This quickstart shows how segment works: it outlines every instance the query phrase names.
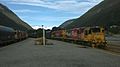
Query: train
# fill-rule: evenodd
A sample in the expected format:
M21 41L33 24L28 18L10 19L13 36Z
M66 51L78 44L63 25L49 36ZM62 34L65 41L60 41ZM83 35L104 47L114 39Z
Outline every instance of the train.
M54 39L62 40L67 41L71 41L79 43L78 42L81 44L90 46L94 48L99 47L103 48L107 47L107 42L105 38L105 29L104 28L99 26L94 26L96 27L83 27L79 28L67 29L59 29L51 32L51 38Z
M0 46L6 45L14 42L20 41L27 38L28 37L28 33L24 31L16 30L12 29L12 28L0 25Z

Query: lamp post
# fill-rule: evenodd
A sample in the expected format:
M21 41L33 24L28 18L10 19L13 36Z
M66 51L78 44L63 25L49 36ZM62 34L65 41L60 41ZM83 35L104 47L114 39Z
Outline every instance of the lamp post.
M43 33L43 45L45 45L45 31L43 26L45 25L42 25Z

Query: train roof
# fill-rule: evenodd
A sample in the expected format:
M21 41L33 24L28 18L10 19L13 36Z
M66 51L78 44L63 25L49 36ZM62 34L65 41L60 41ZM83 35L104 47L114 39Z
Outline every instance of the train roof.
M9 27L4 26L0 25L0 30L5 31L14 32L15 30Z

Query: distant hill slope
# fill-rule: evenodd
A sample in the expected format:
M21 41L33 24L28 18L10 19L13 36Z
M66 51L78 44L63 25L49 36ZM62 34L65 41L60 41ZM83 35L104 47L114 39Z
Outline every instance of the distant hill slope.
M82 16L78 18L71 23L64 27L65 28L69 29L72 28L77 27L92 26L103 26L108 28L113 25L117 25L120 26L120 0L104 0L104 1L97 5L91 9L86 13Z
M75 19L71 19L66 21L58 27L63 28L64 28L74 22Z
M19 18L18 16L5 6L2 4L0 4L0 25L2 25L6 26L11 27L17 30L24 30L22 31L32 30L32 27L30 26Z

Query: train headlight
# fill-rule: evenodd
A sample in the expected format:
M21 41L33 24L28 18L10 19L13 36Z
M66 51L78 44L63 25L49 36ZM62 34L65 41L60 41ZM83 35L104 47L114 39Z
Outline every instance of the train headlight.
M91 41L94 43L95 43L95 40Z

